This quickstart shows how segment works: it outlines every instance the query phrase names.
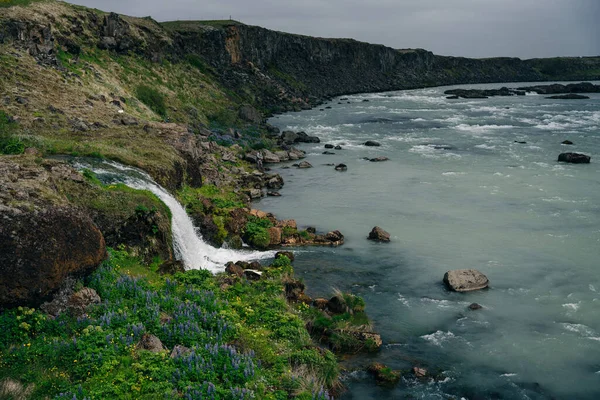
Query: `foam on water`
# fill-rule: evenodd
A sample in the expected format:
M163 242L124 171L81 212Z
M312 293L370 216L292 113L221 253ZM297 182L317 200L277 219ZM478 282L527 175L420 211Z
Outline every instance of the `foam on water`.
M421 338L433 344L434 345L441 347L446 342L456 337L453 333L449 331L445 332L439 330L431 334L421 336Z
M160 199L170 210L172 214L172 228L174 252L177 259L182 261L186 269L206 269L214 273L224 271L226 262L233 261L250 261L274 257L274 252L265 252L237 250L222 248L216 248L206 243L180 203L162 187L155 182L148 174L141 170L110 161L104 161L98 166L95 162L80 160L75 163L75 167L79 169L91 169L104 183L123 183L135 189L150 191Z

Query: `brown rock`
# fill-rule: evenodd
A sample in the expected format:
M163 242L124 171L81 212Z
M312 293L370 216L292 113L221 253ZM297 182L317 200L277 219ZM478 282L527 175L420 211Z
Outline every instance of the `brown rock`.
M281 243L282 241L282 236L283 232L282 228L278 227L270 227L268 231L270 238L270 244L273 245L277 245Z
M313 306L318 309L323 310L325 310L329 301L330 300L328 300L324 298L317 298L313 300Z
M145 333L142 337L136 346L140 349L147 350L154 353L158 353L167 350L167 349L162 343L159 338L153 335Z
M158 270L159 274L164 275L173 275L177 273L178 272L185 272L185 269L182 262L178 260L168 260L161 264L158 268Z
M170 358L179 358L188 354L191 353L192 349L180 345L176 345L173 349L170 355Z
M414 375L418 378L424 378L428 376L428 372L426 369L417 367L413 367L413 371Z
M93 304L98 304L101 302L101 298L94 289L88 288L84 288L79 291L73 294L70 298L67 304L68 311L69 309L73 315L77 316L81 316L85 314L89 306Z
M295 229L297 229L297 224L295 220L291 219L289 220L281 220L277 222L277 227L281 227L282 228L287 227Z
M477 270L471 269L463 269L457 270L448 271L444 276L443 281L450 289L459 292L464 292L482 289L488 287L489 281L487 277Z
M228 274L233 275L237 275L235 276L242 277L244 274L244 269L238 265L230 262L231 263L228 263L225 270Z
M390 242L390 234L381 228L377 226L373 228L368 237L369 240L384 242Z

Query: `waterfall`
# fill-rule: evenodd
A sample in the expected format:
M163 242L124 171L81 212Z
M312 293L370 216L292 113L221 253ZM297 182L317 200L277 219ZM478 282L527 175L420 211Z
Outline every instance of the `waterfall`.
M263 252L248 250L235 250L223 248L216 248L206 243L181 204L165 189L158 184L146 173L142 170L106 160L82 159L77 158L72 165L79 170L88 169L94 172L99 179L105 184L122 183L135 189L147 190L153 193L169 208L172 214L172 232L175 257L183 263L186 269L206 269L214 273L223 271L226 263L230 261L250 261L274 257L274 251Z

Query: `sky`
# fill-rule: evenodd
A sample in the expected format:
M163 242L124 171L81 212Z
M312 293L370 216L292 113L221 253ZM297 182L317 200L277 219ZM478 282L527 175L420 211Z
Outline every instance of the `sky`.
M440 55L462 56L479 58L503 56L526 58L563 56L600 56L600 0L292 0L69 0L73 3L139 17L150 16L159 21L188 20L233 19L251 25L256 25L275 30L320 37L350 38L397 48L424 48Z

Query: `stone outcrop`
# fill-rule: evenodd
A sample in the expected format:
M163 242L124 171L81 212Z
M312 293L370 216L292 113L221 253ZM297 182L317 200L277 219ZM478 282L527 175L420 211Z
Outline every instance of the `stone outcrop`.
M444 282L451 290L459 292L465 292L483 289L489 286L489 281L487 277L479 271L472 269L463 269L459 270L454 270L446 272L443 279Z
M59 288L66 277L70 275L83 275L95 269L106 257L105 243L102 234L87 214L71 205L56 191L55 184L62 180L82 181L82 177L69 167L56 163L51 163L41 166L24 157L1 157L0 166L0 307L8 307L18 305L37 305L43 302L51 293Z

